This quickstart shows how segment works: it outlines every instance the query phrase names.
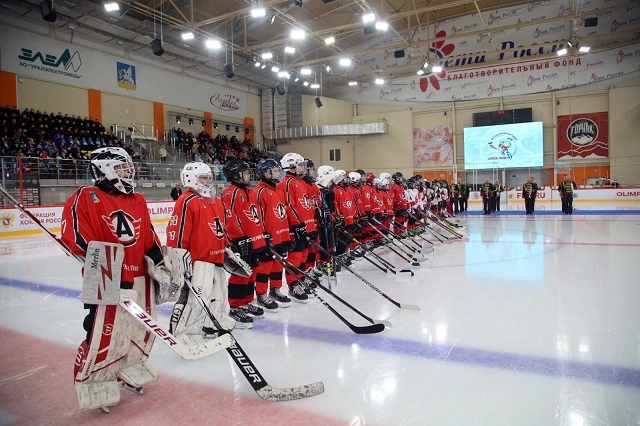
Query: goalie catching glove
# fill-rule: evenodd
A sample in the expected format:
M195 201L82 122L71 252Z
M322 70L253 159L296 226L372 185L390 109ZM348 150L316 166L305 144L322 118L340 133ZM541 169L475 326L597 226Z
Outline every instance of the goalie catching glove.
M175 302L178 298L185 279L192 277L192 262L191 255L187 250L179 248L163 247L163 259L159 264L154 264L153 260L145 255L145 262L147 272L154 282L155 286L156 300L157 305L168 302Z
M245 277L250 277L252 273L252 269L249 264L242 259L240 255L229 248L225 248L225 258L223 267L229 274Z

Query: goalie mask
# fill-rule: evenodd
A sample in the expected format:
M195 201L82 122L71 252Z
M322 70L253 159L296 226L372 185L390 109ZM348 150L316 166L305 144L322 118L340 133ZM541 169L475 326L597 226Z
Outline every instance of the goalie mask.
M207 164L200 162L192 162L185 165L182 170L180 175L182 184L185 188L190 188L199 195L204 198L212 198L213 187L212 189L213 176L210 168Z
M117 191L127 194L132 194L134 190L135 169L131 157L123 148L115 147L107 147L94 150L90 156L90 171L96 186L102 188L108 192Z

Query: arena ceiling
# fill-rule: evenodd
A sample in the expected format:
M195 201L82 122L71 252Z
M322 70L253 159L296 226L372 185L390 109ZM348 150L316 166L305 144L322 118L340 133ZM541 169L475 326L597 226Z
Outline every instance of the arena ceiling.
M484 15L493 10L515 8L532 8L548 2L525 2L510 0L265 0L132 0L118 1L119 11L106 12L103 1L65 0L53 1L58 18L50 24L41 17L40 0L0 0L1 22L77 43L89 42L111 53L121 52L125 57L138 58L167 67L176 67L187 75L197 75L247 86L254 89L273 88L279 81L288 86L305 82L320 83L325 96L346 99L347 82L372 83L376 78L393 79L414 75L419 67L412 61L401 60L385 69L367 62L366 58L383 50L385 54L423 56L418 62L429 58L429 46L443 40L434 34L434 22L467 15L476 20L479 25L473 33L481 37L520 27L540 24L535 22L520 22L516 25L495 23L489 27ZM589 43L593 51L638 43L638 29L602 34L580 33L586 18L605 10L623 11L636 4L634 0L566 0L566 12L548 18L546 23L556 20L565 24L559 40ZM388 23L388 30L375 30L363 22L363 15L373 13L378 21ZM162 56L155 55L150 46L153 39L162 39L164 51ZM292 29L301 29L307 34L303 40L295 41L290 38ZM265 16L254 17L251 10L257 5L263 5ZM218 40L223 48L210 49L205 46L206 40ZM270 69L275 66L289 73L290 78L280 77ZM225 64L233 64L233 78L225 74ZM497 54L500 47L493 43L486 55ZM526 40L521 48L537 48L533 40ZM193 32L194 39L184 41L182 34L187 31ZM350 58L351 64L343 67L338 64L342 58ZM264 61L261 55L271 51L273 58ZM303 68L310 69L311 75L299 75ZM313 94L314 90L304 86L303 93ZM325 44L328 37L335 38L334 44ZM285 46L293 48L293 53L284 53Z

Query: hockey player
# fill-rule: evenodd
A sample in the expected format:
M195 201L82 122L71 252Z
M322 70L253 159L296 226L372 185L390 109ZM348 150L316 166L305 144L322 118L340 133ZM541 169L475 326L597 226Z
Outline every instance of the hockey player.
M61 239L73 252L86 258L89 243L116 243L124 246L124 261L115 267L121 270L120 291L127 294L152 316L156 316L156 304L154 286L149 276L164 265L159 238L153 229L144 196L134 192L135 169L130 156L124 149L111 147L94 150L90 157L90 171L96 186L84 186L77 189L67 201L63 209ZM109 406L117 404L120 398L119 386L140 394L143 386L157 380L159 375L148 360L154 341L154 335L150 333L117 304L104 304L96 297L96 303L84 303L89 312L82 323L87 335L79 347L74 366L74 382L80 408L84 410L97 408L109 413Z
M336 220L335 227L338 229L343 229L351 235L355 230L355 221L356 207L349 193L348 188L351 183L344 170L335 170L334 181L336 185L334 188L336 211ZM340 255L344 254L346 250L346 246L338 242L336 245L336 254Z
M241 258L253 268L252 274L249 278L237 275L230 275L228 282L228 298L230 306L230 316L235 319L237 328L252 328L253 318L264 318L264 310L253 303L256 274L256 268L259 264L260 254L267 249L264 234L264 228L259 216L255 191L249 187L250 179L249 165L245 161L236 159L227 162L223 167L223 173L230 185L222 192L222 199L225 209L227 234L233 251L239 254Z
M275 189L280 179L280 166L275 159L266 159L259 162L256 167L256 174L260 181L255 190L259 208L259 212L268 246L282 256L286 256L291 242L286 209L280 192ZM283 265L272 258L274 257L268 249L260 256L260 263L256 272L256 284L257 304L268 312L276 312L279 307L286 308L290 306L291 299L280 292L282 285Z
M286 172L285 177L278 183L277 188L283 196L287 210L287 214L292 241L288 260L299 269L304 269L306 262L309 244L307 239L310 233L316 232L313 216L312 203L307 192L307 186L302 178L306 173L306 164L303 157L296 153L286 153L280 161L282 167ZM287 271L285 275L289 289L289 295L295 301L301 303L307 303L309 297L301 284L302 275L292 275Z
M309 233L309 238L319 243L318 231L320 218L318 213L321 201L320 200L320 190L316 183L317 173L313 161L309 159L305 159L307 171L303 178L303 179L307 185L307 191L313 212L313 225L316 230ZM311 244L308 248L305 268L302 270L316 274L315 271L319 271L315 269L316 261L319 260L318 250L316 246ZM314 282L307 280L307 284L314 289L316 285Z
M225 330L232 330L237 322L228 315L229 309L227 284L223 266L227 236L224 224L225 220L224 207L220 199L216 199L212 188L213 176L210 168L206 163L193 162L184 165L180 176L183 187L187 189L177 200L166 230L167 246L185 249L190 253L193 265L191 286L196 289L203 300L209 302L209 309ZM178 338L186 344L200 343L204 337L213 336L216 330L205 310L201 306L186 284L182 289L179 299L174 306L170 330Z
M405 193L404 183L404 178L401 172L397 172L392 175L393 182L390 187L389 191L393 196L393 209L395 217L395 220L400 226L395 229L395 233L399 236L404 236L406 224L408 216L408 212L407 210L408 206Z

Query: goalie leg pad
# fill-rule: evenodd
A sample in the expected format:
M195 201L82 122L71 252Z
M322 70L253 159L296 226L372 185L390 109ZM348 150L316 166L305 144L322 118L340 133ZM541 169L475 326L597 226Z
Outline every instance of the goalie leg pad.
M116 381L76 383L75 385L75 389L81 410L89 410L116 405L120 400L120 389Z
M219 313L225 309L225 301L228 313L228 303L224 292L220 287L226 288L226 283L223 269L213 264L207 262L195 261L193 268L193 275L191 285L193 289L202 299L208 306L212 313L221 324L223 328L235 326L235 321L225 314ZM183 343L188 344L192 340L184 336L191 335L203 336L202 327L215 328L210 319L206 311L200 305L192 291L189 291L186 303L183 308L175 327L175 334ZM174 307L174 315L177 316L176 310ZM224 301L219 299L224 296Z
M133 387L138 388L158 380L158 373L154 366L147 361L143 361L126 367L121 370L118 375L118 379L122 380Z
M148 358L154 343L156 334L150 332L139 322L135 321L131 326L130 338L131 342L120 370L124 370L129 367L137 365L144 365L150 372L148 377L153 377L153 380L142 383L133 383L121 377L121 372L118 377L135 387L139 387L157 380L157 374L148 361ZM155 293L152 289L152 284L149 276L142 276L134 278L133 290L124 291L141 307L153 318L157 318L155 299Z
M211 311L224 330L232 330L235 326L235 320L231 317L229 315L230 308L228 296L228 288L227 281L224 269L216 266L214 273L215 276L213 282L213 297L209 306ZM211 320L207 317L206 326L213 327Z
M84 268L82 295L82 301L87 304L104 305L114 305L118 304L122 268L124 257L124 246L120 244L111 243L96 241L91 241L88 245Z

